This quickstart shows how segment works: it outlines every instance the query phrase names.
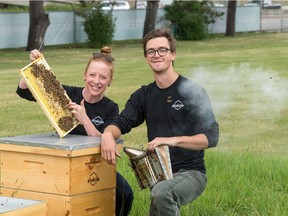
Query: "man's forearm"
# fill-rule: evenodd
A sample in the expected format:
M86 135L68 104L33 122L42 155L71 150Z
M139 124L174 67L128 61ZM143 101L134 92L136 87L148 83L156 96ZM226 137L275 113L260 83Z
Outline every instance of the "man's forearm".
M110 125L106 127L103 133L103 134L106 133L111 133L114 138L116 139L120 138L121 134L121 132L119 128L117 126L113 125Z

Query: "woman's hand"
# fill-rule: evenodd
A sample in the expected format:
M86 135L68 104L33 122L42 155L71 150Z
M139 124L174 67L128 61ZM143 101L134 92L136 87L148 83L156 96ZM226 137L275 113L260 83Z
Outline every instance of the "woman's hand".
M30 54L30 60L33 61L42 56L41 52L39 50L35 49L31 51Z
M68 107L68 108L71 112L77 119L81 124L84 124L84 122L89 120L90 121L88 117L87 118L86 110L84 106L84 98L81 102L81 105L79 105L74 102L70 102L67 107Z

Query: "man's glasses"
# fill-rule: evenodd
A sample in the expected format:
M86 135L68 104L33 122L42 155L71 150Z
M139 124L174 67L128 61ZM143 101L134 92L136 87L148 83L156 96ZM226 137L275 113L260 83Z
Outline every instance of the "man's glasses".
M105 55L101 53L93 53L93 58L105 58L108 62L112 63L114 60L114 58L110 56Z
M145 56L151 58L152 58L156 55L156 51L160 57L162 57L166 55L168 51L171 51L171 49L165 48L161 48L157 50L153 49L150 49L145 51Z

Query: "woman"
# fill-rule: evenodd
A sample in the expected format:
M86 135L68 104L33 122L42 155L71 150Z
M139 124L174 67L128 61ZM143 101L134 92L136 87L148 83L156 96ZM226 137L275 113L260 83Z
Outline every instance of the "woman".
M93 136L101 136L101 135L105 128L110 123L113 118L119 114L119 108L117 104L104 95L104 92L111 83L113 79L114 65L114 59L111 55L112 51L110 47L103 47L100 53L94 53L87 64L84 76L85 87L77 87L65 85L62 85L66 91L72 102L68 103L68 107L81 124L80 124L69 133L73 134ZM116 179L116 215L128 215L131 209L133 200L133 193L131 188L127 181L117 172ZM36 101L23 79L21 79L16 92L19 96L30 101ZM30 60L34 61L42 55L37 49L30 51Z

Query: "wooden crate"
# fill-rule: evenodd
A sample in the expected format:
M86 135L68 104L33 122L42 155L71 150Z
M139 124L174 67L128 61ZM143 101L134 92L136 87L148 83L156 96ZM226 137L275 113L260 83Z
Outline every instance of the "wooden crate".
M1 188L1 194L5 196L10 196L13 192L15 197L20 198L43 200L43 201L47 202L48 209L47 214L49 216L111 216L115 215L115 189L110 189L92 192L87 193L78 195L71 196L67 196L28 191L19 190L15 193L12 189Z
M63 157L19 152L1 151L1 187L18 189L22 190L26 190L64 195L74 195L99 190L111 188L115 188L116 180L116 172L115 167L108 164L103 160L100 154L94 154L76 157Z
M0 199L0 215L3 216L29 216L33 215L38 216L46 216L47 214L47 203L39 201L34 200L22 199L11 197L7 197L1 196Z
M108 164L102 158L100 152L100 138L75 135L68 135L64 138L50 134L41 134L12 137L0 138L0 153L1 167L0 171L1 183L1 195L29 199L42 200L48 202L48 216L71 216L100 215L107 216L114 215L115 205L116 167ZM121 150L123 142L122 140L116 140L118 151Z

